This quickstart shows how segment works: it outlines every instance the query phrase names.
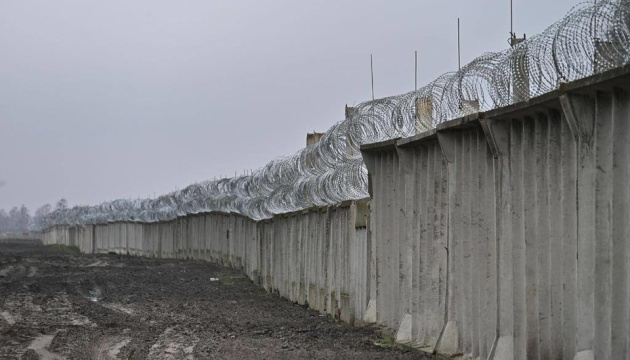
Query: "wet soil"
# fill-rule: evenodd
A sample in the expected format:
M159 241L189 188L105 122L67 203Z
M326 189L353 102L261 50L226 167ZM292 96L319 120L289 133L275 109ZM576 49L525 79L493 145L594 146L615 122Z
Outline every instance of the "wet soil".
M376 345L384 337L373 327L353 327L270 294L253 284L240 272L203 261L164 260L112 255L81 255L62 247L51 247L28 241L10 242L0 242L0 359L333 359L429 359L414 351Z

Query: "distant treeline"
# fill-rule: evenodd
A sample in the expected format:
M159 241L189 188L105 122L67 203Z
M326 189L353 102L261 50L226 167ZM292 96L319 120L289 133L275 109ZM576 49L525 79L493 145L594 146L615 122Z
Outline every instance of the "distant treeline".
M8 213L3 209L0 209L0 232L27 232L31 223L31 217L28 208L23 205L20 207L14 207L10 209Z
M67 208L67 199L61 199L56 203L56 207L54 208L49 204L44 205L36 210L34 216L31 216L29 209L24 205L18 207L16 206L10 209L7 213L4 209L0 209L0 233L17 233L28 232L32 227L36 227L41 222L45 221L45 217L54 210Z

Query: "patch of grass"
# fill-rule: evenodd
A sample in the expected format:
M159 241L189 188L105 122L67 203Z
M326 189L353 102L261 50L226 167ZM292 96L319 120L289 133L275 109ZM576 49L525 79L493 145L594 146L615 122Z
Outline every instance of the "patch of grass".
M395 338L395 333L390 329L382 327L378 327L375 331L381 335L374 342L375 345L390 349L403 350L403 347L399 344L396 343Z
M73 246L57 244L53 244L51 245L47 245L47 248L48 247L54 251L70 255L79 255L81 252L78 246Z
M386 347L393 347L396 345L394 340L392 337L388 336L384 336L380 338L378 338L375 342L375 344Z
M217 277L221 283L225 284L244 283L248 283L251 281L250 280L247 276L243 275L225 274L218 274Z

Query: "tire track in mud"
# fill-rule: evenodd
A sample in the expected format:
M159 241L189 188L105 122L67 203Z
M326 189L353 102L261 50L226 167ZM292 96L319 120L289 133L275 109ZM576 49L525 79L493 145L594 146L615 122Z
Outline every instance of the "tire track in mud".
M112 360L117 359L122 349L130 343L132 339L128 337L111 336L113 337L104 337L94 346L93 351L93 359L100 360Z
M201 261L163 260L114 255L83 255L67 254L44 246L8 247L0 245L0 306L0 358L29 360L47 357L51 359L141 359L247 359L270 358L419 359L420 355L374 346L374 342L380 335L370 328L354 328L271 295L253 284L239 272Z
M0 277L8 277L10 272L14 269L14 266L10 265L8 265L0 270Z
M157 341L151 346L148 356L149 359L164 360L175 360L177 359L194 360L193 352L195 347L199 341L198 337L189 335L185 335L179 332L174 328L169 327L159 336Z
M52 342L55 335L41 335L34 339L27 349L27 353L30 349L31 350L38 355L40 360L65 360L65 358L59 355L49 351L48 348Z

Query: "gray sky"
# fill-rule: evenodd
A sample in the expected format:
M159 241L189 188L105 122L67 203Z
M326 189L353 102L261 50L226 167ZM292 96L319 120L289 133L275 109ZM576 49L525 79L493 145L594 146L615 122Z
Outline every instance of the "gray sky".
M117 198L147 197L181 188L198 181L260 167L275 157L292 154L305 145L305 133L325 130L343 118L344 105L370 100L369 53L374 54L376 97L383 97L413 90L413 50L419 50L419 87L445 72L457 69L456 18L462 18L462 65L485 52L506 49L509 29L509 0L387 1L307 1L285 0L246 1L198 0L124 0L0 0L0 186L0 209L25 203L31 210L66 196L70 204L94 204ZM515 0L515 31L535 35L562 17L578 0Z

